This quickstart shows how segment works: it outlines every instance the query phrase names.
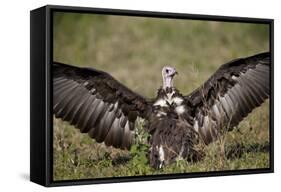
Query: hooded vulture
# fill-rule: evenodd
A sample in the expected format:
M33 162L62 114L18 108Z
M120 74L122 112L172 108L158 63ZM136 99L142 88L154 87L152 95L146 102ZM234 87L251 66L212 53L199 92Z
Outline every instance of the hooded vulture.
M160 168L178 158L188 159L197 152L194 147L200 139L206 144L216 140L221 130L225 129L230 130L234 127L254 109L259 106L270 96L270 53L268 52L234 60L223 65L201 86L188 95L183 95L173 85L173 77L178 73L174 67L166 66L162 68L163 86L159 88L156 99L147 99L131 90L119 82L106 72L91 68L82 68L56 62L53 62L53 112L56 118L60 118L79 128L82 133L86 133L98 142L104 142L105 145L128 150L134 141L135 133L135 122L138 117L145 119L147 125L144 129L150 133L149 143L150 149L148 154L150 165L156 168Z

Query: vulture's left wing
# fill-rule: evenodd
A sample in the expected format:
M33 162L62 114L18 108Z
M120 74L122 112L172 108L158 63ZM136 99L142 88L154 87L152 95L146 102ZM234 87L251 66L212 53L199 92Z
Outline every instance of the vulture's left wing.
M263 103L270 96L270 53L262 53L246 58L238 59L230 62L223 65L200 87L185 98L193 110L194 120L194 129L198 131L205 143L209 143L215 139L223 127L229 130L235 126L255 108Z
M137 117L138 116L145 118L147 113L148 107L147 101L141 96L135 93L120 83L107 73L93 69L76 67L55 62L53 64L53 113L57 118L61 118L80 129L81 133L87 133L98 142L105 142L106 145L124 149L128 149L132 143L134 132L134 124Z

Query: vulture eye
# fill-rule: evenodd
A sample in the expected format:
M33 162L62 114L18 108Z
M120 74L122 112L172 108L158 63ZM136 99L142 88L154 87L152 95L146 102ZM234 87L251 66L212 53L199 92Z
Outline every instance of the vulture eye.
M169 71L169 69L166 69L166 73L170 72Z

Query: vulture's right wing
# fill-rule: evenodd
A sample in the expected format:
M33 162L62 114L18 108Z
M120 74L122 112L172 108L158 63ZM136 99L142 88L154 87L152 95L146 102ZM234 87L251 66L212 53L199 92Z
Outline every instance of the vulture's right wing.
M61 118L80 129L81 133L87 133L98 142L105 142L105 144L109 146L111 145L117 148L127 149L131 146L134 134L134 126L137 116L145 118L147 114L148 106L147 100L132 91L120 83L107 73L93 69L76 67L55 62L53 64L53 113L57 118Z
M209 143L215 139L222 128L225 127L230 130L234 126L235 126L255 108L263 103L270 95L270 53L262 53L247 58L243 58L232 61L221 66L204 84L189 95L185 97L194 110L194 127L200 134L205 142L205 143Z

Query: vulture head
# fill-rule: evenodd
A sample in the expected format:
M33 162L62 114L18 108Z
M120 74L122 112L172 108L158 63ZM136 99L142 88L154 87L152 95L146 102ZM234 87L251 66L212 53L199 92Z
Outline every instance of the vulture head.
M175 68L174 67L166 66L165 67L164 66L162 70L163 84L163 89L165 90L167 88L173 87L173 81L172 83L173 77L177 74L178 74Z

